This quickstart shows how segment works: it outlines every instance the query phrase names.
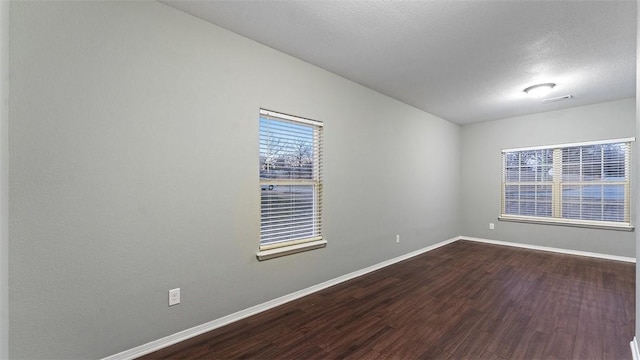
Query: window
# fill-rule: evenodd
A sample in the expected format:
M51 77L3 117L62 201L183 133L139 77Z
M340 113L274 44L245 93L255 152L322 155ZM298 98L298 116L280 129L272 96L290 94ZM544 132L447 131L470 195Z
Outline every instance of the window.
M293 253L323 247L327 244L322 235L322 122L292 116L261 109L259 119L259 149L261 208L261 230L259 251L257 256L260 261Z
M501 220L525 221L632 230L630 219L630 154L632 138L584 143L529 148L502 150L502 185Z

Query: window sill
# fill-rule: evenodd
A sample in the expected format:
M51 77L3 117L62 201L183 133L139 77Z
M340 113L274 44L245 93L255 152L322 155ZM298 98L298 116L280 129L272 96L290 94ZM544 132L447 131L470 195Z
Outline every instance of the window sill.
M259 261L269 260L274 258L293 254L306 251L322 248L326 247L327 241L325 240L316 240L318 241L313 241L299 244L266 250L262 250L257 252L256 256Z
M621 224L602 222L576 222L564 219L563 220L545 219L538 219L523 217L501 216L497 218L499 221L537 224L561 226L575 227L622 231L634 231L634 227L627 224Z

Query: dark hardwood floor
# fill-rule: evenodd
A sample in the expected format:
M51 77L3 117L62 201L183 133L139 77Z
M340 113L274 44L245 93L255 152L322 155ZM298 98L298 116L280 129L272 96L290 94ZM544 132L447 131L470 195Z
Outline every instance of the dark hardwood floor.
M142 359L581 359L632 359L629 342L634 336L635 302L635 264L463 241L459 241L427 253L327 289L148 355Z

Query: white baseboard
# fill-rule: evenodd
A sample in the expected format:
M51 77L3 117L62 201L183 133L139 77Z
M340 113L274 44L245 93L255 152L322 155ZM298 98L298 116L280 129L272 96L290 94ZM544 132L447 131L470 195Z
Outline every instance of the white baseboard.
M633 340L630 343L631 350L632 354L633 360L640 360L640 353L638 347L637 338L634 336Z
M582 251L572 250L550 247L541 246L517 243L487 239L465 236L460 236L459 239L492 244L516 247L528 249L546 251L565 254L584 256L597 258L611 260L634 263L636 262L636 258L604 254Z
M105 358L102 360L123 360L133 359L159 350L169 346L194 337L245 318L273 308L321 290L358 277L374 271L435 249L451 243L461 239L459 237L455 237L441 242L368 267L324 282L301 290L234 313L223 317L142 345Z

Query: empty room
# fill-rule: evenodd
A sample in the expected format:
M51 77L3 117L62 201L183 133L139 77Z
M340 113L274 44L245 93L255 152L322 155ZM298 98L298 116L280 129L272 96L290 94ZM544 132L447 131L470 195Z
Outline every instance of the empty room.
M640 359L637 341L636 225L640 208L636 75L638 7L636 1L256 1L97 1L0 1L0 359Z

